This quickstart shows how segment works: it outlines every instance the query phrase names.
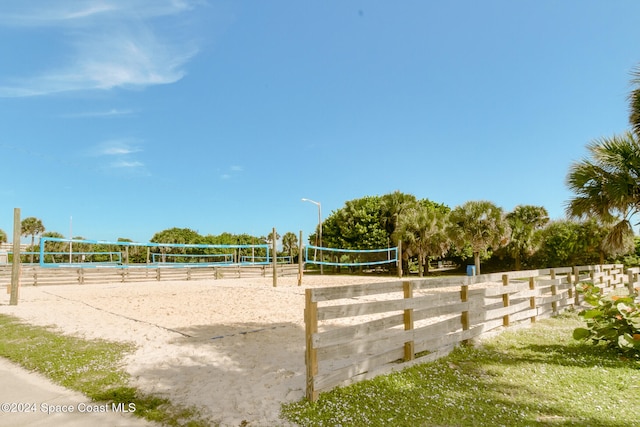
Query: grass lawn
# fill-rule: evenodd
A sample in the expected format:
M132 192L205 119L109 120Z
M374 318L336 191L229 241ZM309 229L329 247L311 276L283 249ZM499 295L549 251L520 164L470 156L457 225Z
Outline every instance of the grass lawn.
M474 347L461 347L445 358L322 394L317 402L302 401L283 405L282 413L287 418L303 426L591 426L640 426L640 361L621 358L618 354L603 347L573 340L572 333L574 328L585 325L576 314L567 314L557 318L541 321L529 328L505 332Z
M131 345L99 340L88 340L56 334L52 329L28 325L11 316L0 314L0 357L4 357L30 370L38 371L64 387L78 391L95 401L121 403L135 403L135 415L170 426L204 427L211 425L201 418L196 409L174 406L169 400L142 393L129 385L128 381L129 377L122 367L123 358L134 349Z

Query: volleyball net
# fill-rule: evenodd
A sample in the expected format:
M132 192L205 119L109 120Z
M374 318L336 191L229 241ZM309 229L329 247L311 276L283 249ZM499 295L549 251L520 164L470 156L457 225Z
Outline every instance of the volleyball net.
M41 237L40 242L40 251L36 255L37 262L43 267L81 267L86 268L104 266L109 266L125 268L130 267L179 267L184 266L193 267L241 265L267 265L273 261L270 246L266 244L240 244L234 245L212 244L192 244L160 243L150 242L144 243L121 241L114 242L80 239L70 239L50 237Z
M309 245L305 247L305 261L311 264L332 266L347 267L375 266L389 264L396 264L398 261L398 247L391 247L380 249L371 249L365 250L328 248Z

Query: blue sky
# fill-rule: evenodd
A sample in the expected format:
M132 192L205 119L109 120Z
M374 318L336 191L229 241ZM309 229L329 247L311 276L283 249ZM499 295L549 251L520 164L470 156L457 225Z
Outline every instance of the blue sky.
M20 207L22 217L37 216L48 230L68 234L72 217L73 235L91 239L148 241L154 233L170 227L189 227L204 235L226 232L265 235L271 230L312 233L317 222L317 207L300 199L308 198L322 203L323 218L343 206L347 200L399 190L454 207L470 200L489 200L509 211L520 203L546 206L552 218L564 218L564 205L571 196L564 182L570 164L586 155L585 145L593 139L624 132L628 128L627 99L631 71L640 64L640 2L587 0L483 1L302 1L124 0L2 0L0 10L0 228L11 234L14 207Z

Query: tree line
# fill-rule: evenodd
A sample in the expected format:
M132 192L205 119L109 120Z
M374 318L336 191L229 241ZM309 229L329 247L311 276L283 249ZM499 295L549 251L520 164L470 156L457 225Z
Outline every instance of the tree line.
M226 232L219 235L201 235L192 229L172 227L154 234L149 242L155 243L199 245L267 245L271 246L273 238L271 232L265 236L254 236L247 234L234 234ZM34 244L37 236L65 239L63 234L53 231L47 231L41 219L34 217L28 217L21 221L21 236L30 238L31 243L27 249L31 263L38 259L39 245ZM92 261L107 261L110 256L106 253L121 249L112 245L100 243L73 243L73 252L104 252L105 255L92 255ZM225 249L209 248L188 248L154 247L150 251L166 254L201 255L212 255L224 253ZM278 255L293 258L298 255L298 237L292 232L288 232L281 236L277 234L275 238L282 241L282 250ZM139 263L146 263L149 255L146 248L139 246L129 246L123 256L124 262ZM59 242L51 241L47 247L47 252L68 253L70 249L68 242ZM238 249L235 255L238 259L242 255L261 257L266 257L266 248L256 248L244 254L241 253L242 249ZM7 234L0 228L0 243L7 243ZM134 242L130 238L117 238L117 242ZM88 240L81 236L73 236L73 240ZM190 262L186 257L179 262Z
M365 197L347 202L344 207L333 213L323 224L323 241L326 246L334 245L345 248L366 249L403 242L407 247L403 252L403 261L417 260L419 275L429 264L429 260L442 258L473 259L476 271L480 273L480 261L484 260L491 264L518 269L597 263L614 260L637 265L640 253L638 240L633 231L632 217L640 211L640 67L632 72L633 89L628 97L630 130L621 135L596 139L587 145L589 157L570 166L566 181L567 186L576 194L566 205L567 219L550 221L546 209L541 206L521 205L506 214L503 209L488 201L471 201L453 209L426 199L418 201L413 195L396 192L382 196Z
M413 267L420 276L429 271L429 261L448 259L457 264L473 263L479 275L482 263L492 270L500 270L578 265L615 261L637 264L637 255L622 256L628 251L613 247L606 239L615 228L593 218L550 221L546 210L543 206L521 205L509 213L489 201L470 201L453 209L443 204L424 199L420 200L413 195L397 191L381 196L367 196L352 200L323 220L323 247L348 249L378 249L396 245L402 240L402 258L405 272ZM154 234L149 242L175 244L241 245L271 244L272 234L264 236L226 233L204 236L188 228L170 228ZM34 240L38 236L65 238L61 233L47 232L41 220L30 216L21 222L22 235L31 238L30 252L39 252ZM294 259L299 253L298 237L292 231L275 237L282 242L282 250L278 255L286 255ZM191 255L217 253L222 250L195 248L153 248L155 252ZM146 248L131 246L124 255L125 262L142 263L147 262L148 254ZM76 243L73 247L74 252L107 252L119 249L103 244ZM52 242L47 251L69 252L69 245L65 242ZM309 235L309 243L317 245L317 232ZM266 256L265 250L256 250L254 256ZM0 231L0 241L6 241L6 234ZM132 242L127 238L118 238L118 242ZM32 253L30 259L32 263L37 255ZM84 240L80 235L73 239Z
M589 157L570 166L565 184L576 194L566 204L567 219L551 221L545 207L522 204L509 213L489 201L470 201L452 209L446 205L397 191L381 196L367 196L349 201L322 221L322 246L346 249L376 249L393 246L403 241L402 259L406 266L416 264L420 276L429 269L429 261L447 258L463 263L472 259L478 274L482 263L493 269L541 268L568 265L580 265L613 261L637 265L640 255L639 242L633 231L632 217L640 211L640 67L632 72L633 89L628 97L630 129L623 134L596 139L587 145ZM218 236L201 236L191 229L173 228L156 233L150 241L164 243L250 244L269 243L271 237L224 233ZM33 216L22 221L22 236L31 236L31 247L37 234L62 237L59 233L46 233L41 221ZM282 238L283 252L295 257L300 246L294 232L287 232ZM309 242L318 245L319 234L317 229L309 238ZM0 229L0 242L7 242L7 234Z
M382 196L368 196L346 202L344 207L332 213L323 223L323 246L350 249L370 249L395 246L402 241L402 259L405 267L414 266L420 276L428 271L430 261L448 259L458 264L472 263L479 275L482 263L492 270L530 269L571 265L582 265L616 260L634 263L638 260L635 256L623 256L630 251L608 245L606 240L613 228L595 218L550 220L546 209L542 206L520 205L508 213L490 201L470 201L452 209L445 205L425 199L419 200L413 195L396 191ZM316 234L311 234L310 241L315 242Z

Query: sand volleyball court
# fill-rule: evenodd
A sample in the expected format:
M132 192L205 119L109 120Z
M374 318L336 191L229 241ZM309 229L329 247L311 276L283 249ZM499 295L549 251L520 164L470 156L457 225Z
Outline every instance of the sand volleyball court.
M9 295L1 292L0 313L10 314L36 325L51 325L64 334L134 343L138 349L126 359L126 370L131 374L134 385L144 391L167 397L175 403L196 406L208 417L224 426L260 426L287 425L279 416L281 402L303 399L305 391L304 340L304 289L310 287L390 281L392 277L305 276L303 286L298 286L296 277L279 278L277 287L272 287L272 278L259 278L87 285L28 286L20 289L20 300L17 306L9 306Z

